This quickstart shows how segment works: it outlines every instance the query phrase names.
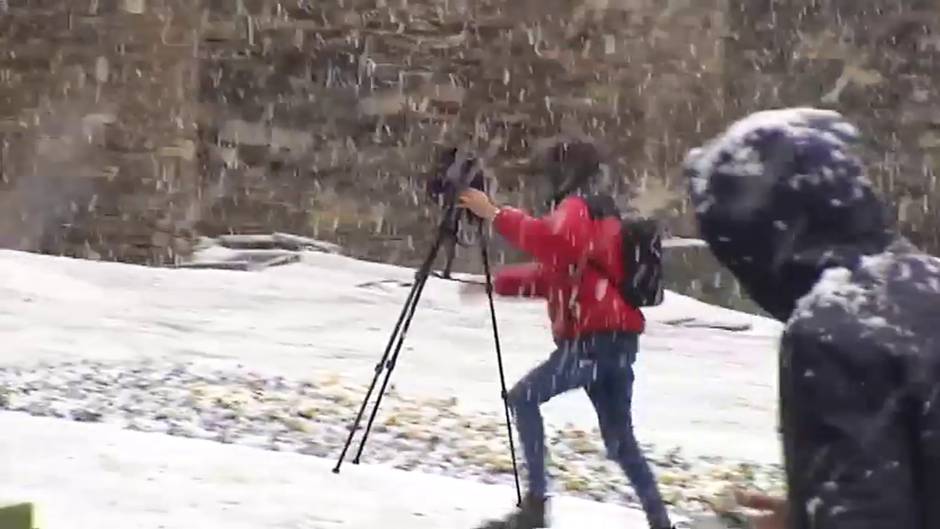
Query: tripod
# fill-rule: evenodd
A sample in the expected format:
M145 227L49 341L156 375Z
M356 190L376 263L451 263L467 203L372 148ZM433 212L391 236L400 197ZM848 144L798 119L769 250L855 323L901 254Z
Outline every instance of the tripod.
M333 472L338 473L354 438L379 379L384 370L385 375L353 462L359 464L367 440L388 385L420 298L432 270L433 264L444 241L456 228L459 211L452 202L447 208L439 226L436 237L427 256L416 274L416 278L382 356L375 367L375 373ZM521 504L522 499L509 408L507 400L507 392L493 296L493 288L486 236L482 222L478 224L480 246L486 281L485 285L489 303L501 388L501 396L503 401L517 497L517 504Z

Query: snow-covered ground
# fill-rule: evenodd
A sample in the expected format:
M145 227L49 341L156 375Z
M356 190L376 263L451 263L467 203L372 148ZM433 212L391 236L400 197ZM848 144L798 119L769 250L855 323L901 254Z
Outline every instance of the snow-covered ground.
M107 425L91 425L12 414L0 414L0 470L3 476L0 497L29 499L39 504L42 529L337 529L438 529L442 527L471 528L485 517L496 517L513 507L514 492L511 488L418 473L410 473L373 466L359 466L336 475L331 472L332 465L323 459L211 442L121 430ZM556 529L580 529L587 518L599 527L644 527L640 513L576 498L561 498L555 507Z
M355 385L368 383L407 294L413 271L326 254L308 253L301 263L257 272L152 269L0 251L0 367L27 369L65 362L139 363L143 358L220 369L246 368L272 376L317 380L330 376ZM138 432L112 432L109 425L81 425L0 413L0 431L17 433L1 436L0 476L0 497L15 495L48 498L47 510L64 514L74 507L88 516L88 526L109 527L112 513L132 514L130 527L213 527L259 526L263 513L274 513L263 524L275 527L420 527L445 523L468 526L507 507L509 489L366 466L348 468L339 478L328 472L331 463L316 458ZM711 306L670 292L664 305L646 311L650 322L637 364L636 418L638 438L663 449L678 445L688 457L713 456L775 464L779 459L776 429L776 342L781 328L776 322ZM411 399L456 398L460 416L501 413L496 362L486 301L461 301L456 283L432 280L425 292L393 379L397 394ZM502 300L496 304L509 384L549 353L551 345L543 306L538 302ZM544 415L550 427L563 430L568 423L589 431L596 423L586 397L576 392L548 403ZM627 521L635 514L610 506L567 500L556 507L563 518L585 510ZM701 323L750 324L751 330L736 332L694 326ZM221 477L210 479L212 465L234 469L231 491ZM377 525L367 517L403 522ZM184 499L187 489L199 499Z

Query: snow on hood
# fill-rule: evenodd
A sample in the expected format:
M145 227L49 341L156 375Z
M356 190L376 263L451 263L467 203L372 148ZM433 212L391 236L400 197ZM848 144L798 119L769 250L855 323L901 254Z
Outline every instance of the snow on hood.
M754 300L777 319L788 320L796 301L810 290L825 269L842 266L853 269L862 256L880 253L895 237L893 227L853 148L860 138L859 130L834 111L809 108L789 108L755 113L735 123L709 143L688 153L684 167L702 236L709 244L718 259L735 274Z

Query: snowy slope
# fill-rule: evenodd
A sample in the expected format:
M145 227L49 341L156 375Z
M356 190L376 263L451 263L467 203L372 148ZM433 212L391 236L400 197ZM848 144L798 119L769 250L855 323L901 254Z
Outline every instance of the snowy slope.
M409 289L390 283L359 287L365 283L387 280L411 281L413 271L326 254L310 253L303 263L254 273L207 270L162 270L0 251L0 336L4 342L3 363L8 365L79 358L118 359L152 357L244 364L278 373L336 373L355 381L369 382ZM684 446L689 451L768 461L778 461L775 427L775 346L781 328L776 322L700 303L669 292L665 305L645 311L651 321L637 363L636 422L643 441ZM393 380L402 393L459 397L463 406L495 411L501 406L492 336L485 301L461 304L455 283L433 280L424 293ZM498 303L497 309L509 384L546 356L552 346L542 303L511 300ZM585 398L576 393L549 403L545 420L594 426L595 420ZM660 322L683 318L754 324L753 331L737 332L668 326Z
M135 360L153 358L221 366L244 365L259 371L295 377L333 374L357 383L368 383L407 294L413 271L325 254L309 253L301 263L254 273L201 270L161 270L0 251L0 367L77 360ZM661 446L681 446L686 454L751 459L765 464L779 460L775 423L775 345L781 326L768 320L707 305L670 293L664 306L646 311L650 322L637 365L636 421L639 439ZM83 476L110 479L117 491L125 488L108 473L135 475L133 465L111 467L96 453L99 436L115 439L108 451L135 453L141 443L154 443L140 469L168 473L154 484L129 489L124 511L146 515L167 501L159 495L176 479L176 462L159 455L190 451L212 453L220 464L258 473L253 461L286 461L280 465L323 474L329 465L319 460L236 447L131 432L105 433L104 427L55 422L56 432L45 429L46 420L1 414L0 431L19 431L17 437L4 436L2 454L27 454L0 460L0 475L11 475L32 494L39 490L68 505L87 501L83 488L52 477L68 467ZM499 412L497 369L485 301L461 302L455 283L433 280L427 288L394 378L398 393L418 397L456 397L465 411ZM378 487L362 502L377 501L376 516L388 520L423 506L425 482L442 491L473 490L473 508L456 526L466 526L487 513L506 509L506 490L366 467L353 467L359 478L316 476L273 485L271 491L301 516L336 508L334 499L309 492L309 499L290 485L308 483L310 488L351 495L362 479ZM535 301L499 301L497 308L509 384L546 355L551 347L543 305ZM586 429L596 424L584 395L574 393L551 402L544 411L549 425L575 424ZM281 527L376 527L354 513L307 523L284 517ZM692 319L708 322L751 324L752 330L742 332L672 326L666 322ZM221 498L203 516L251 520ZM427 520L455 521L446 511L467 503L463 498L447 498ZM395 491L417 487L416 501L394 497L380 487ZM182 500L159 508L174 515L192 511ZM595 512L614 512L624 520L625 511L612 507L584 506ZM72 450L55 450L52 438L61 434ZM12 492L8 481L0 485L0 498ZM388 527L422 527L413 521ZM106 506L99 497L88 505ZM156 527L143 520L139 527Z

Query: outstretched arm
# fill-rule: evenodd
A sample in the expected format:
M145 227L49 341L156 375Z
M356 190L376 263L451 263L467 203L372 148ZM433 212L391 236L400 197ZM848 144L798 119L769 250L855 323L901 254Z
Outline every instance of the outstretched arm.
M494 220L494 228L513 245L531 255L540 262L556 267L562 267L578 263L588 251L591 238L591 225L587 205L581 198L570 198L563 201L556 210L547 216L540 218L533 217L518 209L507 207L501 208Z
M494 292L499 295L509 297L547 297L547 289L542 266L536 263L530 263L521 265L506 267L500 270L494 277Z
M560 268L579 263L590 249L592 227L587 203L582 198L572 197L564 200L550 215L540 218L533 217L518 209L509 207L499 208L492 204L487 195L475 189L467 189L460 195L460 203L481 218L492 220L495 230L516 247L534 257L539 263L556 268Z
M912 448L913 430L903 388L898 383L898 370L892 359L874 344L858 339L858 334L845 334L853 329L837 328L822 332L816 323L811 330L789 331L783 340L781 370L781 401L790 502L790 529L913 529L921 527L919 503L928 499L920 496L916 482L917 462ZM845 337L851 344L825 339L832 335Z

